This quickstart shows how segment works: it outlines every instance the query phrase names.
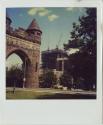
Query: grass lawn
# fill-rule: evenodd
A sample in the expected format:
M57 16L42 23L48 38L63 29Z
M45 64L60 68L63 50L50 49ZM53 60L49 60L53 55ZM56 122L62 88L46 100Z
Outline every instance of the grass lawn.
M6 98L9 99L37 99L38 98L46 95L46 93L44 92L41 93L32 91L26 91L22 90L24 91L18 90L16 90L14 94L13 91L6 91ZM50 96L50 93L49 94Z
M58 93L52 92L54 93L47 91L49 92L45 91L47 92L43 91L43 92L32 90L34 91L27 90L29 91L23 90L16 90L14 94L12 90L7 90L6 93L6 98L9 99L96 99L96 95L88 94L78 94L80 93L72 94L64 93L60 92L62 93Z

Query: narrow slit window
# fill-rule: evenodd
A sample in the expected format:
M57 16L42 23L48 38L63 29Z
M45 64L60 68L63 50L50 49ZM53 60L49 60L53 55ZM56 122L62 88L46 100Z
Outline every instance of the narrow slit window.
M36 72L37 72L38 67L38 63L36 63L35 73Z

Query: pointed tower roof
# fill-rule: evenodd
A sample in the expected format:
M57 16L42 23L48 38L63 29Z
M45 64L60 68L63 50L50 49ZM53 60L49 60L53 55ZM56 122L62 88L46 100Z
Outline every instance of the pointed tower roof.
M6 12L6 18L10 20L11 23L12 21L7 11Z
M40 29L40 28L36 20L37 19L33 19L28 28L27 27L27 31L34 30L40 30L38 31L42 32Z

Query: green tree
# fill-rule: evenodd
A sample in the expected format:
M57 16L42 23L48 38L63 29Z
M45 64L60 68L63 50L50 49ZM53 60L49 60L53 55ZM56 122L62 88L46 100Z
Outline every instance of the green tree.
M6 84L7 86L11 86L14 87L12 86L18 87L22 87L23 85L23 73L22 69L16 66L12 66L9 70L6 71Z
M39 78L40 83L40 87L49 88L56 84L57 79L53 72L51 71L47 71L47 72L42 74Z
M71 33L71 38L68 42L68 44L65 44L64 47L67 51L70 48L80 48L82 50L87 50L85 51L92 54L96 54L96 48L97 32L97 25L96 25L97 23L96 18L97 20L96 15L96 8L86 8L86 12L85 16L79 17L79 24L73 23L73 29Z
M90 89L92 89L93 85L97 86L96 85L96 49L97 33L97 29L96 22L97 24L96 17L96 8L86 8L86 14L84 16L80 17L79 18L79 24L73 23L73 31L71 33L71 38L68 43L64 45L65 50L68 50L70 48L79 48L79 52L76 53L69 56L68 67L68 72L70 72L74 79L74 81L75 83L78 78L83 78L84 80L84 84L85 88Z
M85 85L83 85L85 89L92 89L93 85L97 86L96 85L96 66L94 62L96 61L94 57L93 56L88 54L89 53L86 53L82 52L84 53L77 52L79 53L72 54L69 58L69 65L71 65L67 67L69 67L68 69L69 73L73 76L74 80L74 84L77 84L78 79L82 79L81 78L85 80L81 81L84 83L81 83Z

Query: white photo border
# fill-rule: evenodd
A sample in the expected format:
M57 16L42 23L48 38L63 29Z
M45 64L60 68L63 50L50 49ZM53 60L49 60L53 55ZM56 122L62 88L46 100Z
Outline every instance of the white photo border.
M1 1L0 6L0 35L0 42L1 40L0 47L0 63L1 61L0 68L0 106L1 124L4 125L15 125L23 125L21 124L30 125L40 125L55 125L57 124L62 125L66 124L79 125L87 124L94 125L101 125L102 123L102 34L101 30L102 14L101 10L102 8L101 1L97 0L89 0L83 1L83 0L79 2L75 0L67 1L69 0L56 0L58 1L52 0L32 0L28 1L22 0L4 0L6 1ZM97 99L91 100L68 100L17 100L6 100L5 91L5 87L6 86L5 79L5 75L6 51L6 44L5 25L6 19L5 21L6 8L8 8L9 7L60 7L96 7L97 9Z

